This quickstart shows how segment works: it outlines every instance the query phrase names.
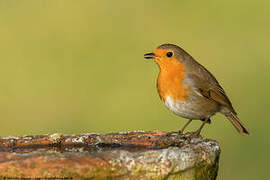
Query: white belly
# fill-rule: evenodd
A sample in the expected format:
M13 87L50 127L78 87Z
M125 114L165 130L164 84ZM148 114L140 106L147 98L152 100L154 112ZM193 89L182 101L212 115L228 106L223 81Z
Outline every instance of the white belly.
M183 102L175 101L169 96L168 96L165 101L165 106L171 111L177 115L188 119L194 119L192 120L199 119L201 120L202 119L206 117L195 109L191 108L193 107L191 103L187 102Z

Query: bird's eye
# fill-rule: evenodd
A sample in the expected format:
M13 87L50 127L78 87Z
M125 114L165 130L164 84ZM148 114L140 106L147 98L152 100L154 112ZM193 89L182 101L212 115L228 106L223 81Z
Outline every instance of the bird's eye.
M173 55L173 53L171 52L169 52L165 55L168 57L172 57Z

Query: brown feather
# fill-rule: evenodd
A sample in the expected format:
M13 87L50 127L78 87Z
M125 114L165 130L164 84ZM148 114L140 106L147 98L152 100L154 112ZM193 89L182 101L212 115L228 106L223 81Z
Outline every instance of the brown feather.
M244 125L240 120L234 113L231 113L224 116L228 117L227 118L232 124L240 134L246 133L244 134L250 134L250 132Z

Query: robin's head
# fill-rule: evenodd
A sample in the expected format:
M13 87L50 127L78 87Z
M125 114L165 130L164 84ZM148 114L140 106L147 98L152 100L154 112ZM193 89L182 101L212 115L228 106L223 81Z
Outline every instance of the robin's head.
M177 46L172 44L164 44L159 46L151 53L144 54L144 58L149 59L154 59L154 61L158 64L161 69L166 67L171 66L174 64L176 65L184 61L187 54L184 50Z

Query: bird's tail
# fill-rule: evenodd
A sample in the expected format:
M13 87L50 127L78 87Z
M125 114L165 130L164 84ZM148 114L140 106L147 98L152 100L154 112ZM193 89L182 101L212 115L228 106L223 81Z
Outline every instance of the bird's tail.
M231 112L231 113L225 115L227 118L232 124L240 134L246 133L244 134L250 134L250 132L244 125L240 120L235 113Z

